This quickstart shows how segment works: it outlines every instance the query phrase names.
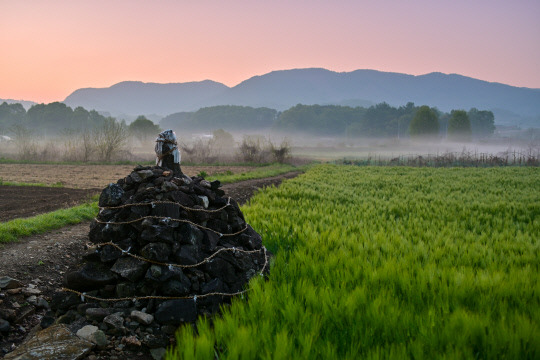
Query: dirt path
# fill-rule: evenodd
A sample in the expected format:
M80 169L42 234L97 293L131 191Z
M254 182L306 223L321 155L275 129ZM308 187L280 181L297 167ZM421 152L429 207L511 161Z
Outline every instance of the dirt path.
M89 221L76 225L70 226L43 234L23 238L18 243L0 244L0 277L7 276L21 281L24 285L33 284L37 286L45 299L50 299L51 295L62 286L63 278L65 273L77 267L85 250L85 245L88 241ZM277 186L284 180L298 176L301 172L293 172L269 178L249 180L222 186L227 195L234 198L241 204L245 204L258 189L272 185ZM10 346L21 342L31 328L38 324L40 318L37 314L30 317L19 327L18 331L10 335L9 341L0 341L0 347ZM0 291L0 310L7 307L10 302L4 292ZM0 359L3 353L0 348Z

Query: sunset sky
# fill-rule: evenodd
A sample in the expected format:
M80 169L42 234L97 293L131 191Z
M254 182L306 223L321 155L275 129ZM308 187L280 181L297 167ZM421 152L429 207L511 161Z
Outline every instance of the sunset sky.
M540 0L503 1L499 0L428 0L414 1L392 0L366 1L270 0L230 1L202 0L197 1L43 0L0 0L0 98L44 102L61 101L76 89L86 87L107 87L121 81L130 80L161 83L196 81L210 79L232 86L252 76L283 69L321 67L336 71L371 69L418 75L436 71L460 74L484 80L540 89Z

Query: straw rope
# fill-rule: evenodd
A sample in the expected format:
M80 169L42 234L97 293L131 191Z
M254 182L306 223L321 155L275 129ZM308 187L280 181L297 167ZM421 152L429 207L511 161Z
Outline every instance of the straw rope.
M129 221L116 222L106 221L102 221L97 218L94 219L97 223L111 225L121 225L134 223L146 219L150 219L167 220L184 223L187 223L201 229L206 230L213 232L221 237L235 236L247 230L248 226L247 223L244 228L234 233L224 234L212 229L195 223L188 220L182 219L176 219L168 217L152 216L146 216Z
M260 252L263 249L257 250L248 250L238 249L234 247L232 248L222 248L218 250L214 253L200 262L192 265L185 265L169 263L164 263L149 259L143 257L129 252L123 249L118 245L112 242L106 242L104 243L95 244L94 246L100 247L108 245L115 247L119 250L124 254L139 260L158 265L170 267L187 268L194 268L209 262L220 253L226 251L233 251L233 253L239 252L249 254Z
M81 300L89 299L98 301L109 302L147 300L153 299L164 300L191 299L196 302L198 298L203 298L211 296L233 296L240 295L245 293L251 289L242 290L234 293L230 293L214 292L205 294L188 296L181 297L163 296L142 296L115 298L104 298L88 295L84 292L79 292L79 291L63 287L61 291L74 293L81 297ZM265 262L258 275L262 276L268 264L268 260L267 251L264 246L260 249L264 251ZM237 252L241 249L236 249ZM218 253L216 252L213 256L214 256ZM259 249L254 251L260 251Z
M246 290L241 291L234 293L227 293L215 292L206 294L190 296L182 297L156 296L131 297L115 298L103 298L87 295L86 293L67 288L61 288L62 291L75 293L81 297L82 301L85 301L85 299L89 299L98 301L109 302L125 301L148 300L152 299L165 300L190 299L197 300L195 299L211 296L217 296L215 295L224 296L233 296L242 294L248 291Z
M177 202L169 201L156 201L140 203L124 204L124 205L104 207L98 207L101 209L120 209L135 206L146 206L150 205L153 207L157 204L167 204L176 205L188 211L214 213L219 212L231 205L230 202L231 198L228 196L227 204L220 208L211 210L203 209L198 209L185 206Z

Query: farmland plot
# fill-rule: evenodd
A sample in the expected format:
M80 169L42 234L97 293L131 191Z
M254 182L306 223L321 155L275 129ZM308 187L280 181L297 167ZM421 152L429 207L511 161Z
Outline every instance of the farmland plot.
M78 165L56 164L0 164L0 180L7 181L29 183L60 184L67 188L101 189L111 182L116 182L119 178L123 178L132 171L135 165ZM230 171L236 174L252 171L258 169L250 166L182 166L183 172L190 176L195 176L201 172L205 172L209 175L217 175Z
M276 255L268 281L259 278L251 281L247 298L238 298L214 321L200 319L195 334L189 325L178 332L178 346L168 354L170 358L397 358L539 358L540 353L540 171L536 168L492 168L488 169L318 166L301 176L285 183L278 189L268 189L258 194L243 211L251 225L263 235L264 242Z

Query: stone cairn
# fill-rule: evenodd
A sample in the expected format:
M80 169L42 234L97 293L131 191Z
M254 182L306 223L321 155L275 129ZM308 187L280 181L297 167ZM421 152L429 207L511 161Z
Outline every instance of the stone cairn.
M174 132L161 132L156 149L158 157L156 166L138 166L126 177L108 185L102 192L99 199L100 212L90 227L89 237L92 244L88 249L81 268L66 275L65 288L54 296L51 305L57 316L71 316L67 323L77 320L86 324L98 325L110 335L129 334L128 326L153 327L153 334L163 331L160 327L176 328L181 322L193 322L198 315L213 313L233 296L243 294L250 278L268 273L270 254L262 244L261 237L246 222L236 200L225 197L219 181L210 182L200 177L191 178L181 173Z

